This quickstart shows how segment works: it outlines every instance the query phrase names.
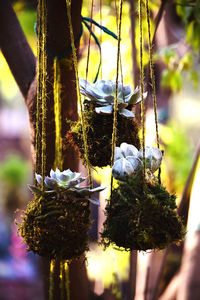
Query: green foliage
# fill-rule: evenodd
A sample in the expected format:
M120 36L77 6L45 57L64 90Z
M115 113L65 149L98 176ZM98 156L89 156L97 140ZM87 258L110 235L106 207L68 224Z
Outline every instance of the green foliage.
M198 88L199 79L198 72L194 70L191 70L189 74L189 78L192 82L194 88L197 90Z
M167 87L171 88L173 92L177 92L181 90L182 88L182 78L181 74L178 70L174 70L166 69L168 70L164 70L162 74L162 82L161 80L162 85Z
M35 24L37 18L37 14L35 9L28 9L23 2L18 2L14 5L14 9L16 13L23 30L26 36L30 36L33 35L35 36L34 28L34 24Z
M173 184L173 188L178 192L179 191L181 192L187 179L192 163L192 150L185 131L181 129L179 125L174 122L170 122L165 130L161 133L162 139L166 145L166 157L167 163L169 168L174 170ZM181 152L180 149L180 144L181 145Z
M197 90L198 86L198 74L194 68L194 62L192 54L190 52L181 57L179 57L176 51L177 45L174 44L163 48L158 51L155 57L156 59L161 58L166 65L168 67L162 73L161 84L166 87L170 87L173 92L178 92L182 89L183 85L183 82L185 78L190 81L191 81L193 85Z
M193 58L191 53L186 53L181 59L179 63L180 68L179 66L179 68L184 71L187 71L191 69L193 65Z
M18 187L24 183L28 173L29 173L29 170L27 162L21 159L20 157L16 156L10 156L12 157L8 157L5 161L0 164L0 177L3 181L6 184L13 187Z
M187 1L185 0L180 0L177 5L177 13L182 19L186 29L186 42L192 46L195 52L198 52L200 47L200 1L198 0Z
M199 51L200 45L200 23L196 21L191 21L193 22L190 22L186 30L186 42L191 45L196 52Z

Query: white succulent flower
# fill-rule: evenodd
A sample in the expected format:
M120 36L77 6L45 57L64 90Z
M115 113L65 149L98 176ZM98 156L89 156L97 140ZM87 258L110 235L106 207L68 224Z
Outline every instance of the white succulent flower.
M146 146L145 149L145 159L146 167L153 173L157 170L158 170L161 164L162 160L162 151L160 149L153 147ZM138 151L138 156L142 161L143 157L143 149L140 149L139 153Z
M138 157L134 156L128 156L125 158L126 157L119 158L121 159L116 160L112 168L112 174L114 178L118 180L122 180L122 181L127 179L130 177L134 178L138 176L142 169L142 162Z
M128 177L136 178L136 177L141 175L141 173L143 166L143 148L138 151L136 147L130 144L125 143L121 143L120 147L115 147L114 164L112 168L112 174L115 179L122 180L127 180ZM162 152L159 148L151 147L147 146L146 148L145 146L145 156L146 168L150 170L149 176L151 173L152 175L160 167L162 159Z
M130 144L128 144L124 142L124 143L121 144L120 147L115 147L114 160L115 161L119 159L124 157L126 158L128 156L136 156L137 158L138 153L138 149L134 146Z
M51 170L50 173L50 177L46 176L44 180L44 184L46 189L43 193L56 193L59 188L64 192L69 192L67 191L74 192L80 194L80 196L85 197L87 197L90 202L94 204L99 205L99 201L92 199L88 198L94 193L99 192L105 189L105 187L101 186L91 189L88 187L81 187L78 185L86 179L85 177L80 177L82 173L73 172L69 169L61 172L57 167L56 170ZM28 185L33 194L37 195L41 195L43 192L42 192L41 188L32 185ZM36 174L36 179L40 186L42 185L42 176L38 174Z
M121 180L125 180L129 177L131 177L135 178L141 172L142 168L142 161L137 157L138 155L138 151L136 147L130 144L125 143L121 143L120 147L115 147L114 160L114 164L112 168L112 174L115 179Z
M93 102L96 107L95 108L96 113L101 114L112 114L114 109L114 102L116 90L116 83L109 80L98 80L93 86L86 80L80 78L79 81L80 86L80 90L82 94L89 98L89 100ZM127 118L133 118L135 117L134 113L125 108L128 106L132 106L140 102L142 99L139 88L138 87L133 91L130 85L124 85L120 82L118 82L118 92L117 96L118 110L119 114ZM147 93L144 93L142 98L146 99Z
M56 167L56 171L51 170L50 173L51 180L54 181L54 180L56 181L58 186L68 188L66 187L75 186L77 185L85 180L85 178L80 177L81 173L73 172L69 169L62 172L57 168Z

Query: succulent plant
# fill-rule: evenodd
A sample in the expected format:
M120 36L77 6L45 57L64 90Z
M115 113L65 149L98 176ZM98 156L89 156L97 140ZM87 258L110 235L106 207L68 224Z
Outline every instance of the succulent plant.
M89 201L98 206L98 201L90 199L90 196L95 192L101 191L105 187L99 187L92 189L88 187L80 187L79 184L85 180L80 173L73 172L69 169L62 172L57 168L55 171L51 170L50 175L45 177L44 184L44 192L42 189L42 176L36 173L37 186L30 185L29 187L35 196L33 200L29 202L27 208L22 217L22 221L19 225L19 232L28 246L28 250L50 259L61 258L59 259L69 260L80 257L84 252L88 250L88 232L91 226Z
M149 249L164 249L171 243L176 243L182 241L186 231L181 219L176 212L176 196L173 194L169 194L165 187L155 181L154 182L146 181L145 187L143 178L134 178L130 177L127 181L120 181L118 187L113 189L110 199L105 209L107 218L104 224L104 229L102 233L102 241L106 247L112 244L122 249L121 247L125 248L125 250L140 250L145 251Z
M145 149L145 159L146 167L153 173L159 168L161 164L162 158L163 155L161 150L157 148L153 147L146 146ZM138 151L138 156L142 161L143 157L143 149L140 149L139 153Z
M120 146L115 148L114 164L112 168L112 174L115 179L120 180L127 180L128 177L132 177L134 178L141 175L141 173L143 166L143 149L137 150L137 148L132 145L126 143L122 143ZM154 173L160 166L162 159L162 152L159 148L151 147L147 146L146 148L145 146L145 157L146 167L149 171L150 173Z
M81 187L78 185L86 179L85 177L80 177L82 173L73 172L69 169L61 172L57 167L55 172L51 169L50 173L50 177L46 176L44 180L45 190L46 191L42 192L41 188L31 185L29 185L30 190L35 194L39 195L43 193L54 193L58 191L58 189L63 192L75 192L79 194L82 196L87 197L91 196L94 192L99 192L105 189L105 187L98 187L91 189L88 187ZM36 179L40 186L42 185L42 176L38 174L36 174ZM98 201L88 198L88 200L92 203L96 205L99 205L99 201Z
M101 114L112 114L114 109L114 102L116 90L116 83L109 80L99 80L92 86L89 82L85 80L80 78L79 80L80 88L81 93L88 98L94 104L96 113ZM140 102L142 99L139 88L138 87L133 91L130 85L124 85L120 82L118 82L118 92L117 97L118 109L118 113L122 116L126 118L134 118L135 116L133 112L126 108L130 105L130 109L134 105ZM144 92L143 96L144 100L148 94Z
M132 145L130 145L126 143L122 143L119 147L115 147L115 151L114 160L115 160L114 164L112 168L112 174L115 179L120 180L125 180L130 176L134 178L142 171L142 166L143 166L142 162L137 156L138 152L137 148Z

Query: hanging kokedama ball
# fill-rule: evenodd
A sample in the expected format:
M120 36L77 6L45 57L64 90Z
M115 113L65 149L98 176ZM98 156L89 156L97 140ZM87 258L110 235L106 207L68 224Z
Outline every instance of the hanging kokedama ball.
M91 200L90 197L93 193L105 189L102 187L98 187L94 189L90 189L86 187L79 187L79 184L86 179L80 177L80 173L72 172L69 169L61 173L57 168L56 171L51 170L50 177L45 177L45 191L43 192L40 187L33 186L29 186L34 194L34 200L29 203L25 212L24 216L22 216L22 222L19 226L19 231L24 240L28 244L28 249L42 256L52 259L59 258L65 260L69 260L80 257L88 248L88 231L91 227L89 201L96 205L99 201ZM42 178L40 175L36 175L37 182L41 185L42 183Z
M106 212L107 218L104 224L104 230L102 234L103 242L106 246L113 243L119 247L123 247L127 250L138 250L159 249L164 249L171 243L180 241L184 238L185 230L181 220L176 211L176 196L168 193L164 186L158 183L153 174L153 172L159 168L162 157L162 153L159 149L151 147L144 148L148 155L146 159L147 170L146 179L143 178L143 162L138 163L143 151L136 153L137 149L130 145L124 144L119 148L118 146L115 152L116 158L112 171L114 177L121 180L118 187L113 190L109 201L106 207ZM135 153L133 156L133 149Z
M84 119L86 127L89 161L92 166L104 167L110 164L112 135L113 131L113 112L116 84L111 81L100 80L95 83L94 86L85 80L81 79L78 81L80 82L81 92L86 98L84 102ZM137 88L133 91L130 85L123 85L119 81L118 86L118 94L117 99L118 103L117 124L117 137L116 144L119 145L123 142L127 142L135 145L139 150L140 146L140 141L138 135L138 126L134 118L135 116L131 110L133 106L141 101L140 90ZM73 144L79 151L81 157L85 163L84 152L84 147L81 121L78 121L71 126L71 130L67 134L67 139L68 143ZM145 98L147 94L145 92L144 97Z

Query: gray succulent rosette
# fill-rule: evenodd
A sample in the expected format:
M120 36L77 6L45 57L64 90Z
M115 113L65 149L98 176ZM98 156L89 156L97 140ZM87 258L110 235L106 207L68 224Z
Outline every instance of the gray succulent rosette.
M43 193L45 194L49 194L57 192L59 190L66 193L68 192L72 192L77 193L82 197L88 198L88 199L92 204L99 205L99 201L90 198L90 196L96 192L99 192L105 189L105 187L101 186L94 188L90 189L90 188L86 186L84 188L78 185L87 179L85 177L81 177L81 173L73 172L69 169L61 172L57 167L56 170L51 170L50 173L50 177L46 176L44 180L45 190L46 191L42 192L41 188L33 185L28 185L30 190L34 193L33 194L39 195ZM42 183L42 176L38 174L36 174L36 180L41 187Z
M112 168L112 174L114 178L118 180L125 181L130 177L135 178L141 176L143 168L143 148L138 151L136 147L132 145L126 143L122 143L119 147L115 147L114 164ZM162 151L158 148L146 146L145 149L145 161L146 167L148 171L149 176L153 176L154 172L159 169L162 159Z
M94 104L95 108L95 112L99 114L109 115L113 113L114 109L114 102L116 91L116 83L110 80L99 80L92 86L87 80L79 78L80 90L81 94L85 96L88 100ZM118 108L118 112L122 117L129 118L133 118L135 117L134 113L130 110L133 106L139 103L142 99L140 90L137 86L133 91L130 85L124 85L120 82L118 82L118 89L117 98ZM147 92L142 95L144 100L147 96ZM129 109L126 108L129 107Z

